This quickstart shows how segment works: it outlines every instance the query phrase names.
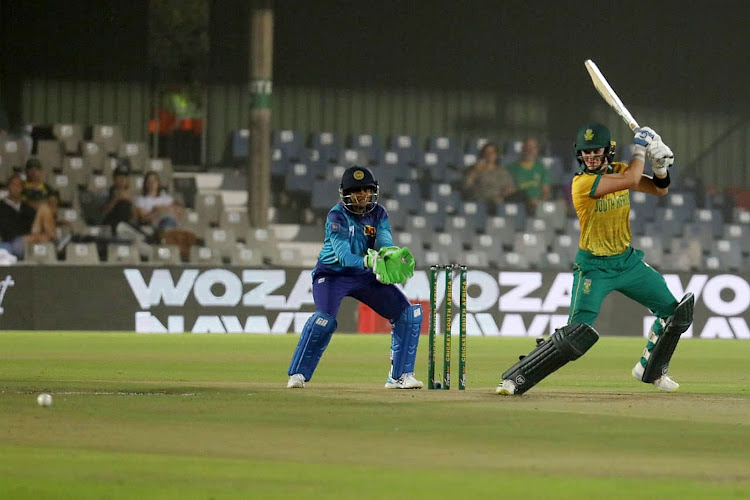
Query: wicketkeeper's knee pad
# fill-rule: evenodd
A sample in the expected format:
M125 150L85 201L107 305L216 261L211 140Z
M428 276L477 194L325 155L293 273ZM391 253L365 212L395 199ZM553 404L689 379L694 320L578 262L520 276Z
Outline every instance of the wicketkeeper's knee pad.
M288 372L290 376L297 373L304 375L306 381L310 380L317 365L326 348L337 325L336 319L329 315L320 311L316 311L307 321L304 326L301 335L290 365Z
M659 324L655 324L651 331L647 344L640 361L644 371L641 381L651 383L668 372L671 358L682 335L690 326L693 320L694 298L693 293L687 293L678 304L672 316L668 318Z
M422 321L422 309L420 305L411 305L403 310L398 318L393 324L392 332L391 361L391 378L397 379L404 373L414 372L414 368L418 345Z
M531 388L546 377L571 361L579 358L597 342L599 335L592 327L584 323L573 323L555 331L547 341L539 339L536 347L528 355L520 357L519 361L510 368L502 375L502 379L512 380L516 386L516 394L522 394Z

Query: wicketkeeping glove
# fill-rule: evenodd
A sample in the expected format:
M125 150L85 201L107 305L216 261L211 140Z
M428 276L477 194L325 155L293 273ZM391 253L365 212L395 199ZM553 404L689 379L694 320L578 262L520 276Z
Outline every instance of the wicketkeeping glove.
M385 261L379 254L375 249L369 249L364 257L364 264L366 268L370 268L375 274L377 279L380 280L379 276L385 272Z
M415 260L407 246L393 251L387 252L384 257L386 271L388 275L387 278L391 283L405 283L408 279L412 277L414 272Z

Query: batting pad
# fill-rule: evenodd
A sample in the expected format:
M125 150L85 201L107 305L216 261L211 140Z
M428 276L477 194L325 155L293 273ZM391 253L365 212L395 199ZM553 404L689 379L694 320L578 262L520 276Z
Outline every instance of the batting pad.
M598 341L600 335L590 326L583 323L573 323L557 330L551 335L548 341L540 340L535 349L523 357L502 375L502 379L512 380L516 386L516 394L522 394L530 389L539 382L569 362L579 358Z
M693 320L694 298L693 293L687 293L675 309L674 314L667 319L664 325L664 332L660 335L652 334L641 361L642 366L645 362L642 382L652 383L668 371L671 358L682 335L690 326Z

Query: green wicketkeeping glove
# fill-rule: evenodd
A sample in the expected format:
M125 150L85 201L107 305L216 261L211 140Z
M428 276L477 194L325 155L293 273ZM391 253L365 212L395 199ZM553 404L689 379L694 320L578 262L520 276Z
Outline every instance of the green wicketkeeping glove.
M372 249L368 249L366 254L364 257L364 263L365 267L372 269L373 273L375 273L377 279L382 282L380 276L385 273L385 262L383 258L379 255L378 251Z
M378 279L382 282L390 284L395 283L405 283L409 278L413 276L414 264L414 259L411 253L407 247L401 248L387 247L392 250L386 251L383 259L385 266ZM381 256L383 252L381 248Z

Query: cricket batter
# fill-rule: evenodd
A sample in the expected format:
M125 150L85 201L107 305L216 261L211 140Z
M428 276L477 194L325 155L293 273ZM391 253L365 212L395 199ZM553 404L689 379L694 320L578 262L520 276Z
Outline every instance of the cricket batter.
M404 294L394 283L403 283L413 275L414 260L408 248L395 248L386 209L378 204L379 186L370 169L353 165L344 172L339 189L340 201L328 213L325 228L325 240L316 265L312 273L312 288L316 311L305 324L288 370L288 388L305 388L305 382L310 380L337 326L336 318L342 299L348 295L367 305L392 323L391 366L385 387L389 389L420 389L424 384L413 375L422 319L421 305L412 305Z
M581 168L572 183L572 198L581 226L579 249L575 260L573 287L568 325L554 332L548 341L539 340L536 348L505 372L495 392L502 395L522 394L557 369L584 354L599 338L593 327L603 300L611 292L615 290L649 308L657 318L653 324L645 350L632 371L634 377L663 391L672 392L680 386L667 375L670 361L681 335L692 324L694 296L689 292L679 303L669 290L663 277L643 260L643 252L630 246L631 234L629 221L631 189L657 196L667 195L670 179L668 168L675 162L672 151L652 128L644 127L636 130L634 154L629 164L614 162L615 145L606 126L594 123L583 126L578 132L575 145L576 156ZM652 161L654 177L643 175L646 156Z

